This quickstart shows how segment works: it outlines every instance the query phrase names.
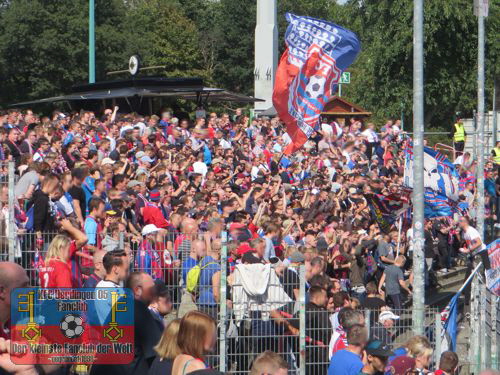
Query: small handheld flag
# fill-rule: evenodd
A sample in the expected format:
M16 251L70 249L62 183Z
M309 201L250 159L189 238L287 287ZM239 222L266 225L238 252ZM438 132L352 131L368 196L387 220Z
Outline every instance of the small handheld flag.
M361 48L360 43L356 34L333 23L308 17L302 17L287 13L286 17L289 24L285 36L286 50L282 56L277 70L273 96L273 104L280 118L285 122L288 133L292 141L283 152L287 155L291 154L302 146L318 127L320 115L327 101L334 92L343 72L353 63Z

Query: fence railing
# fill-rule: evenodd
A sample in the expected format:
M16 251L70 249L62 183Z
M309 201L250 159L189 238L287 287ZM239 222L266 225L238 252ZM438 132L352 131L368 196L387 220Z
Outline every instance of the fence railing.
M468 373L477 374L483 369L489 368L499 370L500 368L499 348L500 338L500 298L489 291L486 286L482 274L478 272L474 278L471 288L470 313L465 314L464 327L469 330L469 342L466 365Z

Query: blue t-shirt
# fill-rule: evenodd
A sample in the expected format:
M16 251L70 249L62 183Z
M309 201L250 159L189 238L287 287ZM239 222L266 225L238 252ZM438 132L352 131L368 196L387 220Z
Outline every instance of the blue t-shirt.
M359 356L347 350L341 350L336 352L332 358L328 370L328 375L358 375L364 365Z
M97 246L97 239L98 225L94 218L88 216L85 221L84 226L85 233L88 239L88 245Z
M200 267L202 268L200 275L198 287L199 293L197 304L202 305L210 305L212 306L217 305L213 295L212 283L212 279L213 275L221 270L220 265L215 259L210 256L206 256L200 263Z
M182 278L184 282L184 285L186 285L187 273L197 264L197 260L194 259L190 257L182 263Z
M89 208L88 210L89 203L92 197L95 190L95 179L89 176L87 176L84 181L82 185L83 191L84 189L86 203L87 211L87 216L89 213Z

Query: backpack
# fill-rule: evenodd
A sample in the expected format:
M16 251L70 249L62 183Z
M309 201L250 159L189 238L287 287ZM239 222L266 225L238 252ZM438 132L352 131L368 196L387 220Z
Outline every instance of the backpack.
M213 264L218 264L215 262L209 262L203 266L201 266L201 262L202 263L204 258L201 259L199 263L189 270L186 277L186 290L190 293L194 294L197 291L200 277L201 273L202 270L206 268L210 265Z

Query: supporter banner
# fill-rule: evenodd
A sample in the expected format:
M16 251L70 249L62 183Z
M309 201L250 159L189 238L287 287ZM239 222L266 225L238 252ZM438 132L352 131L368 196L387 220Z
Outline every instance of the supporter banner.
M134 299L130 289L116 288L19 288L13 290L11 296L11 357L14 364L128 364L134 359Z
M433 189L425 188L424 199L424 212L425 218L449 217L453 215L453 210L452 205L450 201L447 197L440 194L432 190Z
M500 239L498 239L493 242L487 246L488 255L490 262L491 268L485 271L486 280L486 284L488 288L491 292L497 296L500 296Z
M453 164L449 161L445 155L428 147L424 147L424 175L425 201L424 214L426 218L448 217L452 216L454 212L459 212L459 207L457 206L459 187L459 175ZM408 145L405 150L405 163L404 180L403 184L409 188L413 188L414 181L413 172L413 155L412 146Z
M287 13L286 17L289 24L285 34L285 41L287 48L282 56L277 70L273 96L273 104L280 118L285 122L288 133L292 141L285 150L285 154L291 154L302 146L318 127L320 115L328 99L332 96L341 77L342 72L348 68L354 61L361 48L360 43L356 34L333 23L308 17L302 17Z
M377 194L370 194L365 196L371 211L381 230L385 233L389 233L397 217L387 210L387 208Z
M458 200L459 184L459 175L454 165L449 161L445 155L428 147L424 147L424 187L431 190L444 197L456 201ZM414 178L413 177L413 155L412 146L409 144L405 150L405 170L404 185L413 189Z

